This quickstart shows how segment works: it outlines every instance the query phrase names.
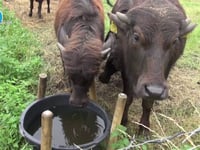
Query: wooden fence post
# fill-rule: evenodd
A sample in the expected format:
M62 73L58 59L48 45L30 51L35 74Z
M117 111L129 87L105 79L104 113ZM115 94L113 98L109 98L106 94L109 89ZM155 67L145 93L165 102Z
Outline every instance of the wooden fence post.
M53 113L51 111L47 110L43 112L41 116L41 150L51 150L51 146L52 134L52 123Z
M117 102L116 104L114 113L112 122L110 134L112 134L112 133L116 128L117 126L121 124L121 122L125 106L127 98L127 95L123 93L119 93L118 96ZM115 137L110 137L108 144L107 150L112 150L112 144L116 142L117 140L117 138Z
M40 99L45 97L46 88L47 84L47 74L43 73L39 74L39 79L38 88L37 95L37 99Z

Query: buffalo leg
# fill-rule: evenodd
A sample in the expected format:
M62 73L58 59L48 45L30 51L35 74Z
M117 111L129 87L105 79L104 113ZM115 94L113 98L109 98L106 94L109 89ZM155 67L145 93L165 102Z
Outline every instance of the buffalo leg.
M144 99L142 100L142 108L143 108L143 113L142 113L142 116L140 121L140 124L142 124L142 125L139 125L139 133L141 135L141 134L147 134L149 131L147 128L145 128L145 126L149 128L150 127L150 121L149 120L150 120L150 114L154 103L154 100L147 100L147 99ZM142 125L144 125L143 127Z
M120 74L122 74L123 86L123 92L127 95L127 99L123 115L122 120L122 125L126 125L128 121L128 112L129 108L133 101L133 85L131 83L133 82L130 82L127 75L123 72Z
M30 6L29 17L32 17L32 13L34 0L30 0Z
M99 77L99 80L103 83L108 83L112 75L116 72L117 72L117 70L113 64L112 61L113 63L113 59L109 57L106 63L104 70L105 71L101 73Z
M50 13L50 0L47 0L47 4L48 8L47 7L47 12Z
M41 10L42 8L42 4L43 0L38 0L39 5L38 6L38 17L41 18L42 18Z

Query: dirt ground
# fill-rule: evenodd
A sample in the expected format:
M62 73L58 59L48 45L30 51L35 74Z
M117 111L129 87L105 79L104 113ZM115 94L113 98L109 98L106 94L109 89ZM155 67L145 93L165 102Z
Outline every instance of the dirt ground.
M151 119L151 126L154 131L160 135L169 135L175 132L182 130L191 131L198 127L200 123L200 70L191 70L182 68L174 67L171 72L169 79L170 90L169 92L170 98L161 102L157 102L154 106L154 110ZM29 11L29 0L7 0L3 2L4 6L5 6L14 11L24 25L26 27L31 31L36 33L42 44L43 57L45 61L45 66L41 72L47 72L49 77L48 82L47 95L51 95L59 93L63 93L68 92L67 88L63 85L63 71L59 51L56 45L56 39L53 26L54 17L59 0L51 0L51 12L49 15L47 12L47 6L44 0L42 12L43 19L38 19L37 12L37 7L38 3L34 3L33 17L31 19L28 15ZM98 80L96 80L97 98L97 102L112 116L117 96L121 91L121 87L122 87L119 74L115 74L108 85L101 84ZM135 100L130 109L129 116L129 120L128 127L130 133L134 133L137 126L135 122L139 121L141 114L141 100ZM177 124L179 124L183 129L179 128Z

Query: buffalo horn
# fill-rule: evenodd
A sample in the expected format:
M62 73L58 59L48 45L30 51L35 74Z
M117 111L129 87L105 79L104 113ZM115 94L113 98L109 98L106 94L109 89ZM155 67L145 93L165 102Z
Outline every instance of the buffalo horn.
M185 32L188 33L192 31L197 25L198 24L191 23L185 28Z
M183 36L191 32L197 25L198 24L191 23L191 20L189 19L185 19L182 23L182 31L181 35Z
M102 57L105 57L111 50L111 48L108 48L102 51L101 52Z
M63 51L65 50L64 46L60 43L58 42L57 44L60 50Z
M182 29L186 28L191 22L191 20L187 18L188 19L183 20L182 23Z
M117 15L112 13L108 13L108 15L111 21L112 20L116 25L117 26L121 28L121 29L125 29L126 27L127 22L126 24L124 21L120 20L118 16Z
M120 12L116 12L117 17L123 22L129 24L130 22L126 14L124 14Z
M188 24L192 22L191 21L188 17L186 20L185 18L185 22L187 23L188 26Z

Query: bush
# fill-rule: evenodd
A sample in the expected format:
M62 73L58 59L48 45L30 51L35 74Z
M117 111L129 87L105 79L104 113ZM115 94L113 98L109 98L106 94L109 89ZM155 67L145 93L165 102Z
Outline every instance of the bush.
M37 80L38 76L40 70L38 70L42 65L42 61L39 55L39 43L31 32L23 28L19 20L15 18L14 14L10 12L4 8L0 4L0 9L3 13L4 17L4 22L0 26L0 74L0 119L0 143L1 147L5 150L19 150L27 148L27 147L23 139L19 133L19 122L20 116L22 112L25 108L35 97Z

